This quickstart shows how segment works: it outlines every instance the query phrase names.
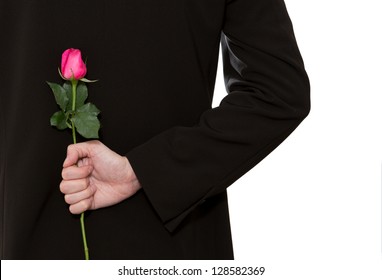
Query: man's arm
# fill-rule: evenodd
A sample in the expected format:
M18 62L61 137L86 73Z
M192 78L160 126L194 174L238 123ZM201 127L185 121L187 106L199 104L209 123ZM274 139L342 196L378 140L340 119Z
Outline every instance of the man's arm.
M292 26L283 0L227 0L225 20L221 40L223 57L225 81L228 94L222 101L219 107L205 111L201 116L198 124L193 127L174 127L158 135L127 153L127 161L111 151L100 157L90 151L86 143L70 146L68 156L74 147L81 147L89 153L65 161L61 189L66 195L65 199L75 208L75 213L114 204L134 194L141 186L167 229L171 231L175 229L188 213L205 200L222 191L259 162L281 143L298 125L306 116L310 110L309 81L295 39ZM103 180L103 188L90 187L106 178L111 180L115 177L123 179L116 184L112 181ZM75 185L67 182L79 179L79 186L74 194L70 187ZM104 204L96 202L98 197L104 199ZM75 167L76 159L85 158ZM120 194L114 198L109 192ZM102 168L108 168L106 174ZM117 193L111 190L116 187ZM81 173L82 177L74 171Z
M168 230L174 230L188 213L209 197L221 192L265 157L283 141L299 124L307 115L310 109L310 90L309 81L298 49L290 19L283 0L227 0L224 24L221 39L225 80L228 95L222 100L219 107L205 111L201 116L198 124L193 127L174 127L156 136L129 152L127 156L147 196Z

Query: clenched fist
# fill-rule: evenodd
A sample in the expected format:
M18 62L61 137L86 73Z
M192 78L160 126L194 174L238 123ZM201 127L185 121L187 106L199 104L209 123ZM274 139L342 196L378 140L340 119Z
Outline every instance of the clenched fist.
M111 150L99 141L90 141L68 146L67 152L67 156L63 164L62 177L63 179L60 185L60 190L65 196L65 201L70 205L69 209L72 214L79 214L88 210L93 210L113 205L118 203L134 195L141 187L127 158L119 155Z

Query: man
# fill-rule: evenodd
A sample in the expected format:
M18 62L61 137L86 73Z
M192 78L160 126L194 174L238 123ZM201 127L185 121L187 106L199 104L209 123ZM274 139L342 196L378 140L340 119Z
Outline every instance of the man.
M113 0L95 1L85 0L51 1L1 0L0 5L0 27L4 39L1 45L1 119L1 169L0 178L2 202L1 212L1 256L5 259L82 259L83 255L78 215L87 209L86 226L91 259L233 259L233 254L226 193L226 188L260 161L275 148L293 131L309 112L309 83L283 0L176 0L166 1L144 0L135 1ZM58 132L49 126L49 116L57 109L44 80L54 81L61 51L69 47L80 48L88 59L88 77L101 80L90 86L90 98L102 111L101 139L68 146L66 157L64 152L70 141L70 135ZM222 47L225 81L228 94L217 108L211 108L220 43Z

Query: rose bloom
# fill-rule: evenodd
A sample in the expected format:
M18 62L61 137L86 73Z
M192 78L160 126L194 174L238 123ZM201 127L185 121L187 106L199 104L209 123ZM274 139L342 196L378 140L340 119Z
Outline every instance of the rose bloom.
M79 80L85 77L87 70L86 66L82 59L81 55L81 51L77 49L70 48L70 49L65 50L63 54L62 53L61 68L61 73L64 78L68 80L75 79L75 80Z

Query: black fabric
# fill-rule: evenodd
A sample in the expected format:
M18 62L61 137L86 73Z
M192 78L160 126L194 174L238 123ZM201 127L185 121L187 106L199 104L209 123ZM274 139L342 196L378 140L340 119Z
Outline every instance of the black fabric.
M89 86L89 99L101 109L101 141L115 151L128 157L143 188L136 195L115 206L86 213L86 223L91 259L232 259L233 255L226 190L229 185L254 166L281 143L307 115L310 109L308 80L283 0L96 0L37 1L19 0L0 0L0 131L1 259L83 259L82 243L78 216L70 214L59 189L61 168L71 136L69 131L61 132L49 126L49 118L57 109L53 96L45 81L60 82L57 72L61 54L67 48L80 48L87 59L88 78L100 81ZM211 108L220 45L222 47L226 87L228 94L217 108Z

